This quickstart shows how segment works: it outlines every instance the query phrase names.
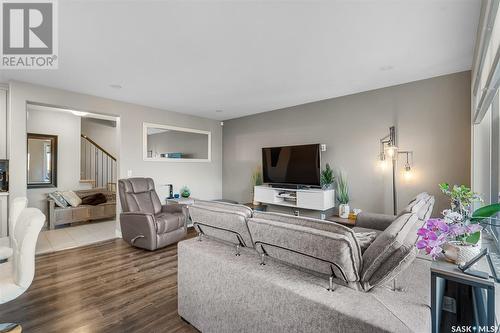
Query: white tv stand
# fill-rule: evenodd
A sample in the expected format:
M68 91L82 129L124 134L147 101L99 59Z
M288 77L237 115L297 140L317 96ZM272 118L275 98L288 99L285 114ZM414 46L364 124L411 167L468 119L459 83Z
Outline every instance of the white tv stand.
M324 211L335 207L335 191L332 189L328 190L316 189L296 189L273 187L266 185L262 185L258 186L254 186L254 200L263 203L275 205L299 208L314 210Z

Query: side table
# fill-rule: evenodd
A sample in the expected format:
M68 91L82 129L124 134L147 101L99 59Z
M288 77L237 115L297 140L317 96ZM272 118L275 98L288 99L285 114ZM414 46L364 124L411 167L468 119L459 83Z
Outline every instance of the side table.
M178 198L166 198L166 204L178 204L185 205L188 209L189 211L189 206L194 204L194 203L196 199L191 197L187 198L180 197ZM193 228L194 226L190 216L188 216L187 228Z
M483 279L463 273L456 265L442 260L437 260L431 264L431 310L432 332L436 333L440 332L442 310L443 308L443 299L446 283L448 281L452 281L465 287L469 286L473 288L473 298L474 312L476 315L475 322L478 327L471 327L472 332L488 332L487 328L495 327L495 281L491 278ZM483 258L475 265L484 266ZM486 265L485 271L489 271ZM456 299L455 303L460 303Z
M352 219L344 218L334 215L331 216L326 218L325 220L328 221L338 223L348 227L354 227L356 223L356 220Z

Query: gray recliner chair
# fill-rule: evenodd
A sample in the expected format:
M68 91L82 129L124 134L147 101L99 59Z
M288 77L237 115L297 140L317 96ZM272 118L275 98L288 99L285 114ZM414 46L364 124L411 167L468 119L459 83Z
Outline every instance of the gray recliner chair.
M125 241L133 246L149 250L155 250L172 244L184 238L187 232L187 208L180 204L162 205L156 192L154 186L154 181L150 178L129 178L129 179L119 179L119 193L122 210L120 217L120 221L122 237Z

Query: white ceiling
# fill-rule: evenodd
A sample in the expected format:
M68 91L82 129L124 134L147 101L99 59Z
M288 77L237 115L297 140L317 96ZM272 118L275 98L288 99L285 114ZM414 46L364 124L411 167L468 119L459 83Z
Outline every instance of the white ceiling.
M15 79L205 117L222 120L393 85L470 69L480 8L480 0L394 0L294 1L70 1L60 0L59 69L50 71L2 71L0 79ZM111 88L113 84L122 85L121 89Z

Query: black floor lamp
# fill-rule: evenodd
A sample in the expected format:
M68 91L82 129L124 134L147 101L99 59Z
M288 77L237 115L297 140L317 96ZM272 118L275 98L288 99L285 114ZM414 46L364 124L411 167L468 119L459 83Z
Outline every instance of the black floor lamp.
M379 159L383 164L387 163L387 159L390 158L392 166L392 188L393 210L393 214L397 216L397 181L396 177L398 156L401 155L406 155L405 170L405 178L410 179L412 175L413 155L413 151L403 151L398 149L397 143L396 130L395 126L391 126L389 129L389 134L380 139L380 150Z

